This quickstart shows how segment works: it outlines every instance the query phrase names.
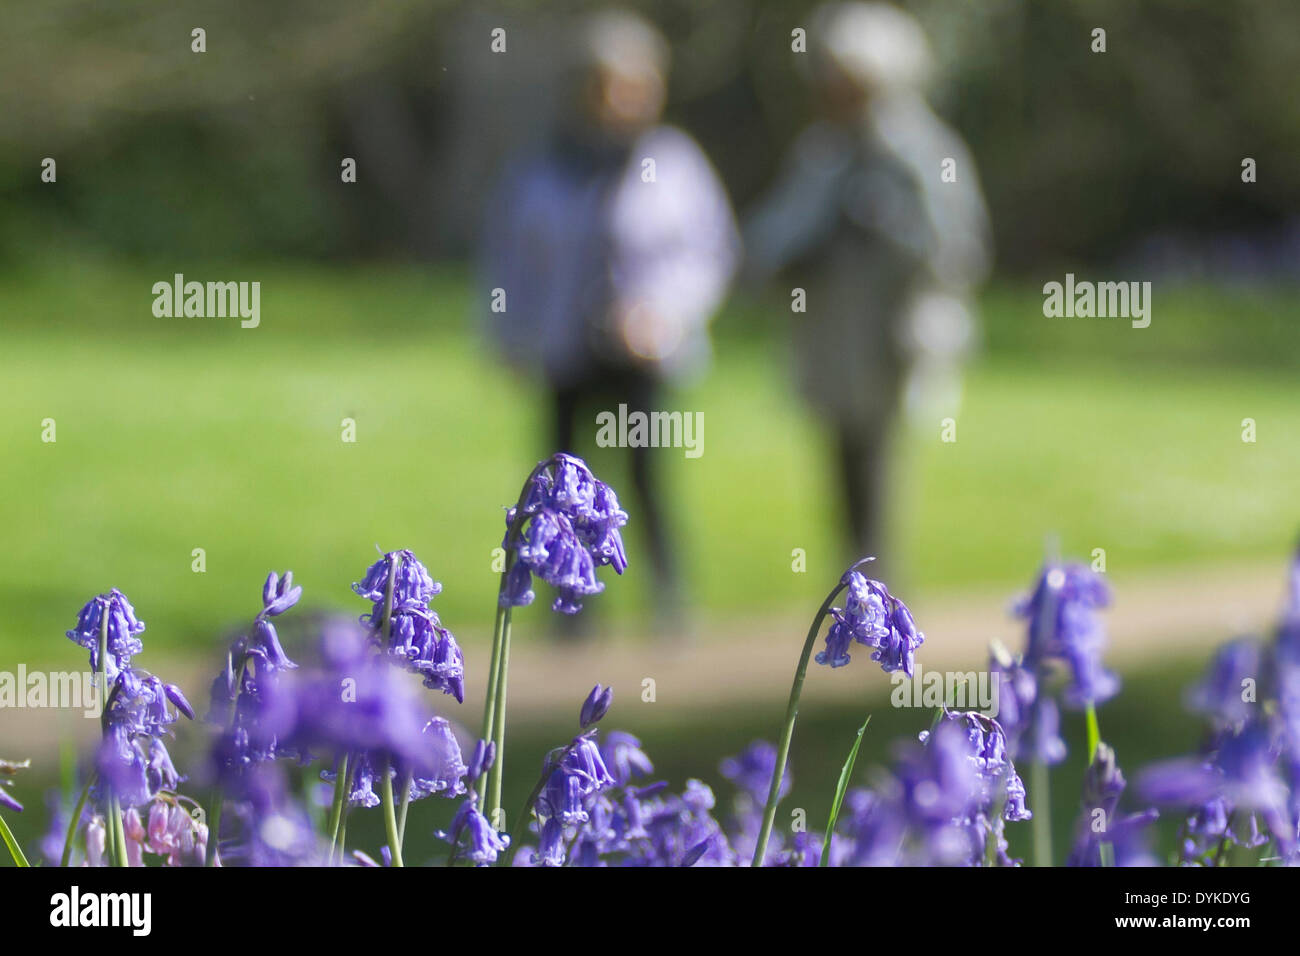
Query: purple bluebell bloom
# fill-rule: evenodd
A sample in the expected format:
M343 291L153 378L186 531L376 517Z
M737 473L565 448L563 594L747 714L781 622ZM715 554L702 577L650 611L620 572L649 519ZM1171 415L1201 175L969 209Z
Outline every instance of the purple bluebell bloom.
M849 648L855 642L874 648L870 658L878 662L886 673L901 670L910 677L913 672L914 654L925 638L916 627L911 614L903 602L891 595L883 583L867 578L857 570L850 569L843 577L847 595L844 608L831 608L832 623L828 629L825 649L816 656L817 663L834 667L844 666L850 661Z
M624 787L635 777L644 777L654 772L653 764L641 748L641 741L630 734L619 731L606 733L600 746L602 758L614 779L617 786Z
M536 576L558 590L552 609L568 615L580 612L583 598L602 592L604 585L596 577L596 568L608 565L621 575L628 564L619 528L626 524L627 514L621 509L613 489L595 477L582 459L558 453L538 468L519 507L509 509L506 518L507 531L502 546L511 554L500 599L503 606L523 606L535 599L530 577Z
M584 823L589 819L588 800L595 794L614 785L616 781L605 765L599 749L590 732L574 739L557 766L551 771L537 804L539 812L546 817L559 819L562 824Z
M1047 662L1058 661L1066 664L1070 677L1064 695L1067 704L1077 707L1102 703L1118 693L1119 679L1103 667L1101 657L1107 640L1098 611L1110 603L1109 590L1101 576L1080 563L1062 565L1050 564L1043 570L1030 597L1017 606L1016 615L1029 621L1028 644L1024 657L1025 665L1038 673Z
M232 836L221 843L220 856L223 866L279 867L325 865L327 854L313 827L309 814L289 793L284 774L277 763L256 764L232 782L228 793Z
M207 720L220 728L211 753L216 775L223 783L252 764L297 755L292 749L283 747L262 719L266 693L278 682L281 674L298 666L284 652L271 618L279 616L297 604L303 588L293 585L292 571L286 571L283 577L273 571L268 574L262 590L262 607L248 632L233 643L227 656L226 667L213 681Z
M372 639L382 645L389 578L393 577L393 592L385 653L401 666L421 676L425 686L453 696L462 704L464 697L464 656L451 632L442 625L438 615L427 605L434 596L441 593L441 585L433 580L425 567L409 549L385 553L352 588L357 594L373 603L371 613L362 617L362 622L370 628Z
M472 784L489 771L495 760L495 742L480 739L476 743L466 770L466 780Z
M1260 712L1255 699L1255 690L1260 681L1262 662L1262 649L1259 643L1251 638L1227 642L1217 650L1203 679L1189 690L1188 703L1191 709L1210 717L1221 725L1229 727L1241 726Z
M990 673L998 682L998 721L1004 729L1011 758L1016 761L1040 762L1049 766L1062 762L1066 755L1066 746L1060 734L1060 715L1055 699L1039 693L1039 681L1035 674L1020 662L1004 664L995 658L990 664Z
M67 632L67 637L90 652L91 670L100 671L99 648L102 627L107 618L107 660L103 662L103 668L109 680L113 680L121 669L129 667L132 657L142 651L143 645L138 635L145 630L145 624L136 618L133 606L120 590L113 588L110 592L95 597L83 607L74 628Z
M900 851L904 847L906 825L904 811L897 799L893 799L871 790L855 788L846 794L840 817L839 830L831 845L831 865L842 866L869 867L895 866L898 862Z
M612 703L613 695L613 687L605 688L597 683L582 705L580 712L580 727L585 730L600 721L608 711Z
M496 831L484 815L476 808L476 797L472 795L461 804L447 831L440 831L435 834L453 846L453 858L464 858L479 866L488 865L495 862L499 854L508 848L511 837Z
M1084 777L1082 811L1076 826L1075 840L1067 861L1067 867L1099 867L1103 865L1102 846L1108 844L1116 866L1153 865L1154 861L1147 848L1146 829L1159 815L1153 808L1127 816L1119 816L1118 805L1126 787L1125 778L1117 763L1113 749L1104 742L1099 742L1096 754Z
M1213 821L1219 807L1224 809L1223 833L1228 834L1235 814L1238 818L1233 833L1245 822L1246 814L1257 814L1272 832L1284 857L1294 852L1297 840L1287 803L1288 791L1278 771L1279 748L1268 723L1256 720L1237 731L1222 734L1208 756L1170 760L1147 767L1140 778L1139 790L1151 801L1157 804L1192 808L1192 817L1200 816L1200 830Z
M92 792L101 807L111 790L124 809L143 805L164 791L174 791L183 778L174 767L162 738L181 713L192 718L193 711L177 687L163 683L156 675L124 667L113 682L102 718L103 736L96 760L99 779Z
M755 740L738 755L726 758L719 764L719 771L724 778L732 782L742 794L760 808L766 804L777 761L776 747L767 741ZM788 761L779 787L779 797L783 798L789 793L791 785L791 769Z

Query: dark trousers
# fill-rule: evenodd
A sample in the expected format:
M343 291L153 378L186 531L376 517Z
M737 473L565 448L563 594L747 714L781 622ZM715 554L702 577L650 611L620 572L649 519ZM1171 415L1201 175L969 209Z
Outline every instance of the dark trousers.
M881 576L884 556L881 552L888 474L890 421L880 420L867 425L840 425L837 433L841 483L845 504L846 528L855 559L872 555L878 560L863 571L872 578Z
M663 388L657 379L639 370L608 368L595 372L578 383L553 389L554 433L557 450L585 457L581 447L594 445L596 412L606 410L617 413L619 404L627 404L629 413L639 411L648 414L657 408ZM643 529L651 560L656 594L655 611L658 616L669 619L677 614L680 597L675 558L662 498L659 468L654 455L664 450L645 447L629 448L634 501L624 504L631 525Z

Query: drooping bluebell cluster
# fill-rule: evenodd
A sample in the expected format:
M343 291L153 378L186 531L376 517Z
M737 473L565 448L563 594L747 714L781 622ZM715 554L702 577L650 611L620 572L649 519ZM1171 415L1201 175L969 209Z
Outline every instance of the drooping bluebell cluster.
M568 615L580 612L583 599L601 592L605 585L596 578L596 569L609 564L620 575L628 565L620 530L628 520L612 488L595 477L584 461L571 455L557 454L534 471L519 505L508 510L506 517L507 530L501 546L508 554L506 576L499 596L502 606L526 606L534 601L533 576L551 585L558 593L551 609Z
M1028 621L1028 639L1024 659L1025 665L1038 672L1047 662L1060 662L1066 665L1068 679L1063 696L1068 705L1076 707L1103 703L1119 692L1119 679L1104 667L1102 659L1107 639L1099 611L1110 603L1109 589L1100 575L1080 563L1057 564L1049 563L1042 572L1031 595L1016 607L1016 615Z
M999 720L1005 730L1012 759L1054 765L1066 759L1066 745L1060 733L1061 717L1057 699L1048 691L1055 671L1063 666L1068 676L1062 697L1073 708L1099 704L1118 693L1119 679L1104 667L1102 660L1106 639L1099 611L1109 604L1109 591L1099 575L1080 563L1060 564L1049 562L1040 574L1029 597L1016 604L1015 615L1028 622L1025 652L1016 657L997 646L990 660L990 673L999 683Z
M1290 864L1300 863L1300 570L1300 553L1290 566L1289 598L1270 647L1250 639L1232 640L1217 650L1204 677L1189 692L1188 703L1210 721L1210 732L1198 755L1163 761L1145 769L1138 787L1150 801L1185 810L1179 856L1185 865L1219 865L1234 848L1256 849L1272 844L1277 857Z
M102 739L96 758L97 781L92 793L98 806L106 809L110 792L124 809L145 805L164 791L174 791L182 779L174 767L163 739L180 713L192 720L194 711L179 688L133 666L132 658L144 649L139 636L146 628L136 617L132 605L122 592L115 588L88 601L79 614L76 626L66 636L90 651L91 668L105 676L108 688L101 719ZM107 652L101 662L99 650L102 639Z
M232 782L229 794L232 838L222 841L220 858L223 865L262 867L319 866L326 863L327 855L307 810L296 801L289 790L283 769L275 763L257 763Z
M913 673L915 651L924 641L924 635L917 630L911 614L902 601L891 595L883 583L868 578L857 570L850 569L842 579L847 595L844 608L831 608L832 620L825 639L825 649L816 655L817 663L834 667L845 666L850 660L849 649L854 642L873 648L871 659L878 662L886 673L901 670L910 677Z
M268 575L262 591L262 607L249 630L231 645L224 668L213 681L208 721L219 728L212 749L217 778L224 784L253 764L296 755L282 746L262 718L266 696L283 673L298 667L284 652L272 620L296 605L302 595L302 587L293 585L292 571L286 571L283 578L273 571Z
M451 844L452 850L449 862L464 860L479 866L491 865L510 847L510 835L498 832L478 807L477 783L487 774L495 760L495 746L493 742L480 739L476 744L465 772L465 781L472 789L462 790L466 795L447 830L434 832L436 837Z
M321 757L336 766L347 756L351 783L347 794L350 805L373 807L380 802L374 787L383 781L383 767L391 776L410 780L410 800L436 795L454 797L464 793L465 764L456 738L447 720L436 716L426 707L416 686L385 656L371 653L370 633L341 622L332 622L323 635L320 667L304 668L284 676L267 695L261 721L264 732L306 759ZM324 771L323 779L334 780L333 771Z
M91 670L97 672L103 670L110 682L116 678L120 668L130 666L131 658L144 649L139 636L145 629L145 625L136 618L133 606L120 590L113 588L110 592L95 597L83 607L74 628L66 633L68 638L89 651ZM107 655L102 667L98 656L102 638L106 638Z
M742 797L746 798L761 809L766 802L777 762L777 751L775 746L766 741L756 740L738 755L723 759L719 768L721 775L736 787ZM784 798L790 791L790 769L787 763L778 792L779 798Z
M538 845L515 856L514 863L526 866L665 866L730 865L737 862L722 828L712 814L715 801L711 789L697 779L688 781L682 794L669 794L665 783L639 784L654 768L636 737L617 731L609 732L601 741L595 728L585 730L564 747L548 754L543 763L544 782L535 807L537 819L533 826ZM601 699L605 694L598 685L592 696Z
M1084 774L1083 803L1067 865L1072 867L1129 866L1152 866L1156 862L1148 847L1149 826L1159 817L1156 809L1146 809L1136 813L1119 815L1119 803L1127 785L1112 748L1104 742L1099 742L1096 755ZM1110 862L1103 859L1103 850L1109 850Z
M410 550L387 552L368 569L362 581L353 585L354 592L373 603L372 612L361 619L371 630L373 638L396 663L421 676L426 687L452 695L461 703L464 699L464 665L462 652L450 631L442 625L438 615L428 606L433 597L441 592L441 585L434 581L425 567ZM386 641L384 635L385 625L388 629Z
M1055 699L1039 690L1042 682L1037 674L1021 661L1011 661L995 653L990 665L990 677L998 682L998 718L1005 731L1009 752L1014 760L1036 762L1049 766L1062 762L1066 756L1066 745L1060 733L1060 711Z
M904 865L1017 865L1006 853L1005 822L1030 819L1024 786L1007 752L1005 735L997 721L979 714L945 712L932 731L921 733L919 742L901 749L894 770L870 790L850 790L831 849L833 865L881 866Z

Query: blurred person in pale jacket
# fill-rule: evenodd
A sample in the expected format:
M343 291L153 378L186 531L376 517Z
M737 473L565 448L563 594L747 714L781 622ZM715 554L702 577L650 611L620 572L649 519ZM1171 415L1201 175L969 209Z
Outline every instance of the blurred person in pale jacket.
M879 553L891 430L905 393L914 410L952 409L960 393L956 369L976 337L970 295L988 273L991 246L987 216L974 164L961 138L932 112L922 94L931 63L928 43L919 25L906 13L882 3L843 3L818 7L809 23L808 73L820 118L798 137L771 192L760 203L746 230L747 271L760 279L785 270L793 287L806 290L806 311L793 314L795 354L802 390L835 437L849 534L855 555Z
M492 300L488 313L494 338L506 360L524 371L541 373L553 396L553 449L588 455L596 433L595 414L628 405L628 412L660 410L664 385L702 371L710 360L708 324L723 299L739 259L739 238L728 198L705 154L684 131L660 123L667 82L669 47L656 29L635 14L610 10L582 20L567 75L571 100L552 140L544 148L509 165L489 209L481 278ZM674 625L682 598L655 457L681 451L637 446L630 450L636 526L644 528L655 575L655 608L663 626Z

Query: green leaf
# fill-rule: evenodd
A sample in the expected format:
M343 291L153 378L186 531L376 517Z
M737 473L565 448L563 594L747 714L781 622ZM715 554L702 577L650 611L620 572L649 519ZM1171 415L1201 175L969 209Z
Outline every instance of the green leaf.
M17 867L29 867L29 863L15 839L7 824L2 816L0 816L0 835L14 860Z
M869 715L865 722L858 730L855 740L842 769L837 786L823 843L819 866L828 866L829 853L832 836L863 738L871 719Z

